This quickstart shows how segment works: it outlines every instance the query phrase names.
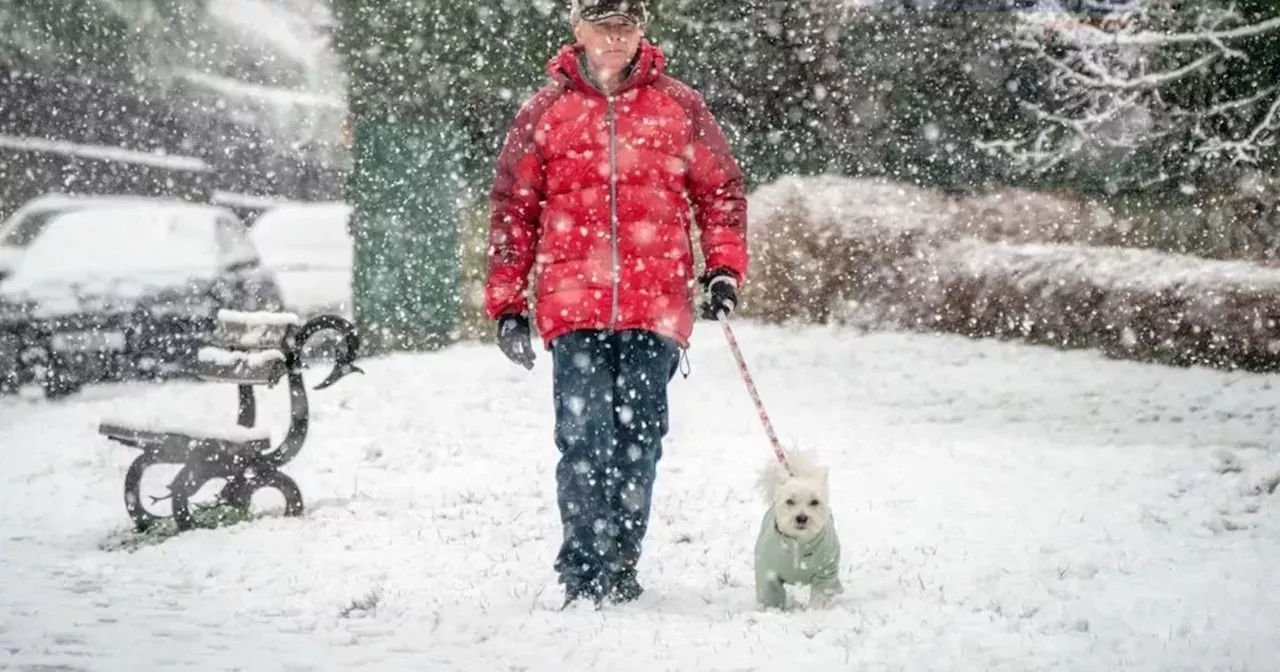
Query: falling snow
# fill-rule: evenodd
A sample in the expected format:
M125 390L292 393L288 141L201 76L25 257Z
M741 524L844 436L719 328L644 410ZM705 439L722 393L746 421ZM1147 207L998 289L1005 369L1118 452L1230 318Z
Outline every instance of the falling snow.
M547 82L547 61L572 40L567 0L445 2L397 0L0 0L0 513L0 669L154 669L205 664L238 669L833 669L1164 670L1271 669L1280 652L1280 527L1273 376L1280 368L1280 76L1280 13L1266 0L791 0L653 3L646 35L722 126L748 199L749 272L733 325L784 445L815 449L831 469L831 510L841 521L843 593L827 611L765 612L755 601L752 547L763 508L751 487L771 453L755 407L716 324L700 320L669 389L670 435L653 444L656 358L609 382L603 340L557 360L537 339L552 323L577 319L617 288L643 296L652 325L675 334L718 234L699 235L698 216L731 213L739 201L692 209L689 233L663 226L690 203L681 186L729 174L724 153L697 147L710 131L680 104L637 119L657 99L646 90L586 101L584 116L512 129L513 118ZM94 433L106 418L223 441L281 437L288 395L266 390L255 429L230 426L231 386L191 381L193 364L284 360L276 347L248 353L206 346L197 338L218 316L281 329L319 313L343 314L361 324L366 374L312 395L308 444L288 469L306 494L305 515L285 519L269 499L250 522L133 547L120 491L133 452ZM582 521L581 552L607 553L649 522L638 572L646 592L633 604L566 610L551 566L565 533L556 506ZM494 259L517 247L563 295L532 318L533 370L513 366L493 346L494 324L482 314ZM489 210L498 152L508 137L560 148L567 161L525 161L507 213ZM611 149L609 127L585 122L614 107L634 123L633 140ZM593 378L613 389L552 396L552 378ZM634 438L591 446L603 417ZM621 518L605 519L586 493L613 492ZM634 194L614 221L610 187ZM582 211L546 206L580 191ZM614 226L634 250L614 260ZM578 490L556 492L557 467ZM635 285L654 275L663 291Z

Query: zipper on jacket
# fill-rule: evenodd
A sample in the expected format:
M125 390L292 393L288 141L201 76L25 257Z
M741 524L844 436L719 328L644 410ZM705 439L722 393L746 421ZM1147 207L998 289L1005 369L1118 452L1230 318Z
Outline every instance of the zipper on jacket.
M611 232L612 270L612 292L611 296L610 331L615 330L618 317L619 309L620 260L619 245L619 226L617 200L616 121L613 95L608 95L607 99L609 126L609 160L610 164L609 175Z

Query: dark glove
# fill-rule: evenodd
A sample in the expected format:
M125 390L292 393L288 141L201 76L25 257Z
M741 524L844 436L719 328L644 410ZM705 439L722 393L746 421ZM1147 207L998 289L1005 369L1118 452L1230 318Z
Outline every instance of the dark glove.
M721 312L725 318L733 312L738 301L736 289L736 279L731 272L725 269L716 269L704 274L700 280L708 295L701 305L701 316L706 319L719 319Z
M520 365L529 370L533 368L535 354L532 346L530 324L527 316L520 314L510 314L499 317L497 331L498 346L505 356L514 363Z

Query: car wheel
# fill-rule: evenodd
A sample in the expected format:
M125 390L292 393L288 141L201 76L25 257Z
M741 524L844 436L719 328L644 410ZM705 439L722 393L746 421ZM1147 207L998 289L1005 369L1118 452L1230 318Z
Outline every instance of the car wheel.
M51 400L62 399L78 392L83 386L79 379L72 375L69 370L55 366L50 366L47 370L42 385L46 399Z
M9 394L16 393L21 385L21 377L20 342L11 335L0 335L0 394Z

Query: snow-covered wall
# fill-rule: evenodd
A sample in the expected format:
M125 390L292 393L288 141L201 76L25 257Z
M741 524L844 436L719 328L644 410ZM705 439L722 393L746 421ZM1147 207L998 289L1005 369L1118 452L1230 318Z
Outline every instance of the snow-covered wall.
M1128 359L1265 371L1280 371L1280 269L1240 260L1222 260L1123 246L1133 233L1133 222L1074 197L1013 190L959 198L891 181L824 177L783 179L758 189L749 200L752 269L743 293L743 314L774 322L817 322L885 326L1020 340L1066 348L1094 348Z

